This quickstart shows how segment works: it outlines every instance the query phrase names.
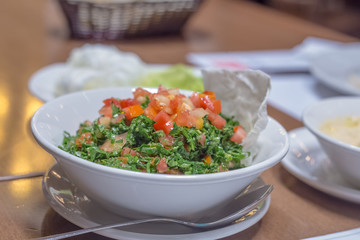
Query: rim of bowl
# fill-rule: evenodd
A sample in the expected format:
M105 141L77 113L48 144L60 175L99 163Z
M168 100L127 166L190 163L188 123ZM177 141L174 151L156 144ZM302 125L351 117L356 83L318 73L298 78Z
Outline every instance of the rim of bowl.
M267 125L273 122L279 130L279 132L284 132L284 146L273 156L266 160L244 168L236 169L224 172L202 174L184 175L175 175L139 172L106 166L88 161L88 160L80 158L62 150L53 144L49 142L38 132L36 123L39 115L47 108L52 105L63 101L64 98L69 98L86 93L87 92L106 91L107 88L100 88L96 89L80 91L61 96L45 103L35 112L31 119L31 126L32 132L38 144L44 148L48 152L53 155L53 154L58 155L66 159L66 161L72 161L76 164L88 167L93 170L111 174L121 174L119 175L145 180L165 180L169 182L182 180L191 183L195 178L198 181L208 181L234 177L238 178L260 173L277 164L285 156L289 149L289 141L286 129L281 124L271 117L269 115ZM134 87L117 87L111 89L134 89ZM152 88L144 88L145 89L154 89Z
M321 108L321 106L333 103L337 103L342 102L346 105L346 102L351 102L358 101L360 106L360 97L356 96L340 96L338 97L332 97L318 101L315 103L309 106L303 111L302 118L304 124L307 129L315 135L324 140L340 146L347 149L358 152L360 152L360 147L355 146L336 139L331 137L319 130L320 125L316 125L309 120L309 115L310 111L315 110L313 109ZM324 120L320 123L322 123L326 120ZM335 117L332 118L336 118L336 115ZM338 116L341 117L341 115Z

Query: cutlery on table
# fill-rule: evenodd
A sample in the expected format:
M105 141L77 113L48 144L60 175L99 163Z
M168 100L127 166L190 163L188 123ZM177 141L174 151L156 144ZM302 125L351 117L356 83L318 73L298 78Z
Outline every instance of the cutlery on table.
M8 181L20 179L36 177L42 176L46 173L44 172L31 172L31 173L16 175L0 176L0 182L3 181Z
M233 200L240 203L240 209L227 209L226 206L218 209L211 214L218 217L212 221L208 222L189 222L177 219L165 218L160 217L156 218L145 219L135 220L127 222L117 223L92 227L59 234L55 235L42 237L34 239L32 240L53 240L67 238L87 233L99 231L112 228L121 227L151 222L168 222L175 223L195 228L199 228L208 229L217 228L231 223L235 223L244 216L253 210L269 196L273 189L273 185L264 185L254 190L241 194Z

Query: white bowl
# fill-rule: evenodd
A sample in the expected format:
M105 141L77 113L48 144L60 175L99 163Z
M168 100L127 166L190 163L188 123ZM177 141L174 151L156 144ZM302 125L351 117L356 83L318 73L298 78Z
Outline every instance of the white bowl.
M241 169L226 172L198 175L173 175L146 173L118 169L93 163L70 154L58 148L62 143L64 130L74 135L80 123L86 120L95 120L98 116L98 111L103 104L102 100L110 97L127 98L132 97L132 88L126 87L99 89L73 93L50 101L39 108L32 118L31 125L34 136L40 145L54 157L74 184L86 194L104 207L123 215L131 215L135 217L142 217L152 215L193 219L214 207L232 198L263 172L278 163L288 151L289 144L286 130L271 117L265 130L260 134L258 142L260 149L252 165Z
M348 182L357 187L360 187L360 148L335 139L320 131L319 128L325 121L338 118L339 117L356 116L360 116L360 97L353 97L334 97L319 101L305 109L303 113L303 120L304 124L316 137L329 158L339 172Z

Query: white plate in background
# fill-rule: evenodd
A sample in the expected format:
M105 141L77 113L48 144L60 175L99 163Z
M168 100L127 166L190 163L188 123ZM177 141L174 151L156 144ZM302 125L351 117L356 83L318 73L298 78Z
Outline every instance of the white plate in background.
M44 67L35 72L30 78L28 85L29 90L34 96L38 98L44 102L46 102L55 98L58 97L56 93L56 88L61 80L61 77L65 72L68 68L70 69L66 63L56 63ZM160 64L148 64L147 70L148 72L165 70L170 65Z
M65 70L66 68L66 64L64 63L55 63L42 68L35 72L30 78L28 85L28 87L30 91L34 96L38 98L44 102L51 100L56 97L55 94L55 89L57 82L61 75Z
M44 67L35 72L30 78L28 85L28 87L31 93L32 94L44 102L46 102L66 93L70 93L72 91L64 90L59 96L59 89L56 88L60 85L64 86L67 82L60 83L62 75L71 69L66 63L56 63ZM143 76L146 76L148 74L165 71L171 67L177 65L159 64L146 64L146 66L143 70ZM79 72L75 72L73 76L77 76L79 81L75 84L80 91L83 83L82 80L86 79L87 73L81 71ZM193 72L196 77L201 76L201 71L199 68L195 68L189 67ZM120 86L111 83L107 83L105 87ZM129 85L128 82L123 85ZM189 66L184 65L185 68ZM134 82L134 86L137 84Z
M327 53L322 54L318 56L313 59L310 67L311 73L322 83L328 86L341 93L351 95L360 95L360 44L354 44L350 46L345 46L339 50L335 50Z

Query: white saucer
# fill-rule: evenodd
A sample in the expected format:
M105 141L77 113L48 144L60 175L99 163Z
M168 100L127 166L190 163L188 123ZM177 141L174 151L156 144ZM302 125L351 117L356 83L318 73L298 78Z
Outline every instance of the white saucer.
M56 93L56 88L59 83L61 77L66 71L70 67L65 63L55 63L44 67L36 71L29 79L28 86L30 93L42 101L46 102L58 97ZM146 64L146 72L148 73L162 71L166 70L171 65L165 64ZM201 72L199 68L193 68L195 74L201 77Z
M360 95L360 44L352 44L351 46L343 47L339 50L335 50L321 55L313 59L310 69L312 74L317 77L319 81L338 92L345 94L352 95Z
M55 63L42 68L37 71L31 76L29 80L28 87L30 91L34 96L38 98L44 102L51 100L56 97L55 94L55 90L57 82L60 77L64 72L66 68L66 63Z
M301 180L311 186L319 190L336 197L356 203L360 203L360 189L357 189L345 181L336 170L328 158L315 137L305 128L299 128L289 132L290 142L290 146L289 151L281 163L288 171Z
M43 180L43 192L50 205L56 212L69 221L78 226L83 228L92 227L101 224L106 224L128 220L128 219L110 212L102 208L86 196L69 181L58 164L55 164L47 173ZM259 221L264 216L268 209L270 204L270 197L268 197L265 202L252 211L253 214L249 214L238 223L212 230L198 230L172 223L149 223L131 226L121 229L112 229L96 232L101 235L116 239L137 239L158 240L165 239L169 240L176 239L216 239L226 237L242 231L250 227ZM262 179L258 178L257 182L250 185L250 189L255 188L260 184L264 184Z

